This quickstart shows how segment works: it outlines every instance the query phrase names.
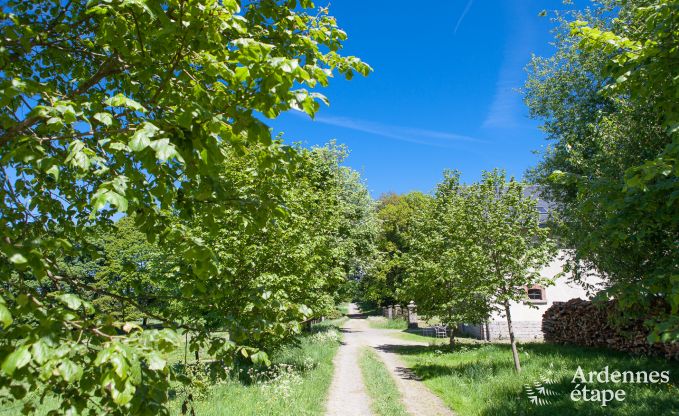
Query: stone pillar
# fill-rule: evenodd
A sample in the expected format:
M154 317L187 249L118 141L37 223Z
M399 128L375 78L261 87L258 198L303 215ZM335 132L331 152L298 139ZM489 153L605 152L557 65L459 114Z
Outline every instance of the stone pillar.
M413 329L418 328L418 326L416 308L414 301L412 301L407 305L408 315L408 327L409 329Z
M389 319L393 319L394 306L393 305L389 305L388 307L387 305L387 318Z

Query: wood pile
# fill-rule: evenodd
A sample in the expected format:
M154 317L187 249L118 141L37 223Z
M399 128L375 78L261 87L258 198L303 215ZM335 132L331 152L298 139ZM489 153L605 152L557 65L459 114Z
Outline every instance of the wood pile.
M615 350L647 355L661 355L671 359L679 359L679 343L667 344L648 344L646 337L649 332L641 319L624 321L624 325L613 321L616 315L615 302L599 303L595 304L590 301L578 299L573 299L566 302L556 302L544 312L542 323L542 329L545 341L554 343L569 344L598 347L605 347Z

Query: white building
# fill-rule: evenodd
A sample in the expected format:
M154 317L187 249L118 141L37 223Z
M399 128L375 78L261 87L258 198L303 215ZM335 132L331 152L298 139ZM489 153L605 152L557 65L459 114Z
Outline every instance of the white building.
M538 286L527 288L527 299L523 301L510 303L510 311L512 318L512 322L516 338L520 340L537 340L543 338L542 327L542 317L545 311L555 302L564 302L574 298L589 299L587 291L583 286L569 282L569 276L565 274L556 279L554 286L542 287ZM459 326L462 332L483 340L509 340L509 335L507 321L503 313L495 313L486 323L469 325L465 324ZM563 258L566 254L563 250L550 264L541 271L542 276L552 279L562 272L565 262ZM601 279L594 277L589 277L587 283L593 285L600 285Z
M558 274L562 273L565 262L566 251L561 250L552 262L541 271L541 275L555 281L555 285L543 288L539 286L526 288L527 299L520 302L511 302L510 307L513 327L516 338L522 340L534 340L543 338L542 327L542 317L545 311L555 302L563 302L576 298L587 299L591 297L583 286L570 282L570 276L565 274L555 279ZM492 340L510 339L507 322L503 312L492 315L486 323L470 325L460 325L461 331L479 339ZM533 186L525 188L525 194L536 198L541 223L546 222L553 204L541 198L538 187ZM585 284L600 288L602 280L595 275L587 277Z

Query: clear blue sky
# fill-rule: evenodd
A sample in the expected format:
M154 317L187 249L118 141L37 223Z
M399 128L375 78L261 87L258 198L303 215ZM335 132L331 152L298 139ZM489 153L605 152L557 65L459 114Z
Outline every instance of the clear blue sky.
M351 153L345 164L361 172L375 198L385 192L431 191L439 180L444 169L460 169L466 182L476 180L483 169L502 168L518 178L539 159L533 152L546 144L537 122L529 119L519 89L525 80L524 68L533 53L546 56L552 53L549 17L539 17L539 11L565 8L560 0L465 0L431 1L418 4L401 0L332 1L330 11L349 35L343 53L358 56L371 65L375 71L366 78L358 76L349 82L337 76L323 92L331 101L330 108L323 105L314 122L300 113L290 112L269 123L276 132L284 132L287 141L300 141L308 145L321 144L333 139L348 146Z

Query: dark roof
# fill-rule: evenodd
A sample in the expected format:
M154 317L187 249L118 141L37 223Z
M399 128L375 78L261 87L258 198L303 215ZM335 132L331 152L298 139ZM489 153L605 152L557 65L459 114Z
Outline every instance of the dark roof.
M540 223L546 222L549 216L549 212L555 207L554 203L543 198L540 191L540 187L536 185L531 185L524 188L524 195L533 197L533 198L537 199L537 209L540 214Z

